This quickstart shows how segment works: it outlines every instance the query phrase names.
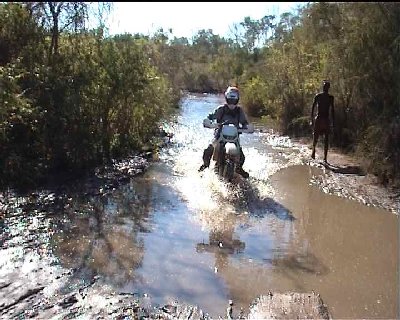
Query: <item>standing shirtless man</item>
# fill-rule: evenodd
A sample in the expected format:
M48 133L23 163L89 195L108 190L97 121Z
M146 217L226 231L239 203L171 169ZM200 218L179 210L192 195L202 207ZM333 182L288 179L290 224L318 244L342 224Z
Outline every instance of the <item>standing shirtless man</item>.
M325 139L324 140L324 162L327 162L327 157L329 141L330 126L329 111L331 111L332 119L332 127L334 127L334 97L328 93L330 86L330 82L324 79L323 84L323 92L317 94L314 99L312 106L311 115L311 124L313 127L313 145L311 157L315 160L315 148L317 144L319 136L323 134ZM317 105L317 115L314 120L314 110Z

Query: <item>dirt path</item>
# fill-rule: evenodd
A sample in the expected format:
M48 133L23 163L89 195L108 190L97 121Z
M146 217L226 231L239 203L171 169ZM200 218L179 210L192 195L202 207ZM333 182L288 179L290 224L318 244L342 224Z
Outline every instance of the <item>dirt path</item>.
M319 144L316 149L316 160L311 159L311 147L312 141L303 137L302 139L293 139L293 143L307 147L308 151L302 154L304 163L313 166L320 167L325 173L325 177L316 182L324 192L335 194L357 201L369 206L375 206L389 211L397 215L400 213L400 191L389 187L385 187L379 183L377 177L371 174L365 172L362 166L361 160L353 156L345 154L334 148L330 148L328 152L328 163L323 163L323 148Z

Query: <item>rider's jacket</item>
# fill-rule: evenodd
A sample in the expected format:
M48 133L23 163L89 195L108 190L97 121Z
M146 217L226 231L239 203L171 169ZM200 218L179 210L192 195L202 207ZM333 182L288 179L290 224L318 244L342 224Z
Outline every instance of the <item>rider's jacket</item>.
M223 104L225 105L221 105L211 113L208 115L208 119L212 120L216 120L218 124L219 123L227 122L233 124L238 127L240 123L244 128L248 125L248 121L246 116L241 106L236 106L234 110L230 110L227 104Z
M225 123L233 124L237 127L239 127L239 123L245 129L249 123L245 114L241 106L237 106L231 111L227 104L224 104L217 107L213 112L209 114L207 118L210 120L215 120L219 123ZM218 139L221 129L222 128L216 128L214 134L214 139Z

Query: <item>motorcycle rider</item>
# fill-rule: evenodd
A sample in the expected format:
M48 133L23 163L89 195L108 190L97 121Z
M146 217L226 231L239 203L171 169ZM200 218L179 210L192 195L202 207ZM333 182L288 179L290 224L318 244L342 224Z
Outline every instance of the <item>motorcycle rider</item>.
M238 88L235 86L228 86L225 92L225 97L226 103L217 107L214 111L207 116L207 119L212 120L216 120L219 125L225 122L232 124L239 128L240 123L245 130L249 123L245 114L241 106L238 105L239 99L240 97ZM203 163L198 171L200 172L209 167L210 163L222 126L219 126L214 133L214 138L207 148L203 151ZM249 174L242 167L245 161L245 157L241 147L240 148L240 157L239 164L236 169L236 172L245 178L249 178Z

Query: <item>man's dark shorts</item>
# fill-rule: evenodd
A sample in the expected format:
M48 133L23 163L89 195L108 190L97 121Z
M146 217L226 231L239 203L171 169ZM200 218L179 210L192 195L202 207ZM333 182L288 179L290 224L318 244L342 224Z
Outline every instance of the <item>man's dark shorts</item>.
M327 118L320 117L316 117L314 125L314 133L318 135L327 134L329 134L329 119Z

